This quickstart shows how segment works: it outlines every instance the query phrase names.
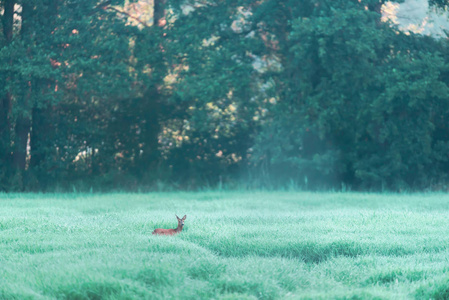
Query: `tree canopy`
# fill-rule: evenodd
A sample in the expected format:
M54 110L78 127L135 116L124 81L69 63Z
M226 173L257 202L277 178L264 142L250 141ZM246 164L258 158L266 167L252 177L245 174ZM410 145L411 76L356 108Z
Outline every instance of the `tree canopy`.
M402 31L394 24L382 18L382 0L261 0L164 0L144 1L0 0L0 190L5 191L43 191L81 189L148 189L167 187L188 189L214 186L283 188L292 185L305 188L347 188L364 190L445 189L449 179L449 104L448 39ZM446 11L447 1L428 1L430 5Z

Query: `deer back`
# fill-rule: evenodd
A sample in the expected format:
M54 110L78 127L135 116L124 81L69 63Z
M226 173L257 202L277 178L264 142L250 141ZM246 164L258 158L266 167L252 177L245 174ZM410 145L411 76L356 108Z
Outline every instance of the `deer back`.
M176 234L176 231L173 229L164 229L159 228L155 229L152 233L154 235L172 235Z

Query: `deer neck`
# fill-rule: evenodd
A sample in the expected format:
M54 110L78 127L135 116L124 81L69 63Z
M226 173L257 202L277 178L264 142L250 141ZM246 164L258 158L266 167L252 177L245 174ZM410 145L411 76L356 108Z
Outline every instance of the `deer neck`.
M177 232L181 232L183 227L183 226L178 224L178 227L174 230Z

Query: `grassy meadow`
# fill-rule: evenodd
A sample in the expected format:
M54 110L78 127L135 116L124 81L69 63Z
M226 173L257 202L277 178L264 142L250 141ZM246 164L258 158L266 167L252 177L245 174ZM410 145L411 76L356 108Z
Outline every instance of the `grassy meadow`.
M203 192L197 193L103 194L0 194L0 299L449 299L449 195L441 194L386 195L354 193L248 192ZM183 232L175 236L152 236L151 232L156 228L175 228L177 224L175 213L179 216L187 215Z

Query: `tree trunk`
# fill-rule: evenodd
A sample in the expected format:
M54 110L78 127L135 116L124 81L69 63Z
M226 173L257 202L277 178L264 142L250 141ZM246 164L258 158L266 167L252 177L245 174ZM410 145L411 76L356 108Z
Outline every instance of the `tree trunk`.
M382 22L381 20L382 16L382 11L381 13L382 5L383 5L385 1L383 0L376 0L378 1L373 1L373 3L367 6L369 10L378 14L378 19L377 17L376 22L377 26L380 26Z
M14 10L15 0L4 0L4 4L3 25L3 31L5 39L8 45L11 41L13 36L13 32Z
M43 169L43 165L46 164L53 150L54 138L54 131L55 127L52 124L52 105L46 101L43 103L36 103L36 100L31 111L32 127L30 137L30 168L38 180L41 186L44 183L39 179L50 176L51 177L47 170ZM53 0L49 2L46 12L46 16L50 21L48 25L44 30L46 35L51 35L55 27L55 22L58 10L58 0ZM53 89L55 82L49 79L43 79L37 84L40 88L38 92L43 94L49 92L49 89ZM44 176L39 176L41 172L45 172Z
M31 122L28 110L33 90L32 89L32 78L23 78L27 90L24 94L23 99L21 102L22 107L18 107L18 114L15 127L15 136L13 158L13 166L19 171L25 170L26 164L28 138L30 131ZM31 22L33 11L33 7L30 3L25 1L22 5L22 14L21 35L22 39L27 40L31 34L32 27Z
M154 167L159 158L158 151L158 147L159 143L158 140L160 129L160 94L155 86L152 86L145 94L141 102L142 112L142 119L146 120L145 124L140 124L142 127L142 134L141 139L143 146L142 151L142 155L137 162L137 169L144 173Z
M48 159L48 155L51 151L52 145L51 141L54 137L53 133L53 129L51 125L51 110L49 106L43 108L33 107L32 112L32 128L30 136L30 167L35 171L39 171L42 166L46 161Z
M153 15L153 26L164 27L165 25L166 20L165 19L165 6L166 0L154 0Z
M20 170L25 170L26 166L27 149L27 145L30 126L30 118L22 114L17 118L16 122L15 133L16 135L14 147L13 162L14 167Z
M141 101L141 105L143 116L141 117L147 121L143 124L139 124L142 128L142 133L141 140L143 145L142 150L142 154L136 162L136 169L141 172L145 173L155 166L159 158L158 151L158 138L160 130L160 116L162 100L160 90L160 86L163 82L163 77L164 71L159 69L163 68L163 62L160 62L153 66L154 72L158 77L153 76L152 79L153 83L147 90ZM153 27L155 33L161 37L163 37L163 33L162 31L166 24L166 12L165 8L166 4L166 0L154 0L153 13ZM159 46L160 52L164 48L161 43Z
M9 170L11 165L10 134L11 126L10 119L11 95L7 90L0 102L0 164L7 168L5 170ZM13 37L13 33L14 11L15 0L5 0L3 10L4 10L2 22L3 28L3 33L5 40L5 46L8 46L11 42ZM10 80L6 75L5 81Z

